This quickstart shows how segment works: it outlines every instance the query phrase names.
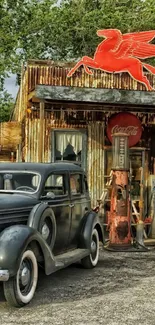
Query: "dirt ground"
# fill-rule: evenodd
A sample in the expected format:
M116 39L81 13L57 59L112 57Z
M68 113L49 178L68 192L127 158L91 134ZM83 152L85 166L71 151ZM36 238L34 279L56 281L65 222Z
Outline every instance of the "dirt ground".
M32 302L24 308L20 309L10 308L4 299L1 285L0 290L0 324L6 325L13 324L30 324L40 325L44 324L53 325L90 325L104 324L107 325L132 325L136 324L145 325L155 325L155 250L147 253L116 253L102 250L100 254L100 260L98 266L92 270L84 270L78 265L74 265L64 270L62 270L50 276L46 277L41 269L40 276L36 294Z

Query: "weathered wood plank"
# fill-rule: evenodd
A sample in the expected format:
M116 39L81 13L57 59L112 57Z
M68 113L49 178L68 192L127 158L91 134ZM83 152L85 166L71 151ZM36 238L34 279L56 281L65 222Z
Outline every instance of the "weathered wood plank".
M57 86L53 86L37 85L35 91L35 97L42 99L54 100L63 101L86 102L103 103L117 104L138 105L155 106L155 91L149 92L151 91L131 91L127 90L109 89L104 89L96 88L98 89L90 88L67 87Z

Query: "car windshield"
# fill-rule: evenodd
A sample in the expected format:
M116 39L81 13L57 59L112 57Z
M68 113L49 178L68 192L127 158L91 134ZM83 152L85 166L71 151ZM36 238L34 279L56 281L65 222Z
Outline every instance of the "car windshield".
M42 177L38 174L30 171L31 172L23 171L2 171L4 172L0 172L0 192L28 192L33 193L37 191L40 183L40 178Z

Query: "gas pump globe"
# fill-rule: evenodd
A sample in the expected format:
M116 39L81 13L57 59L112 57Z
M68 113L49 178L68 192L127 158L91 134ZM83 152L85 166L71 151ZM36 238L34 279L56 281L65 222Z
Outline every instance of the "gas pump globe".
M109 247L116 249L123 248L127 248L131 246L130 221L130 212L129 191L128 178L129 170L129 155L128 136L127 134L119 133L115 133L113 136L112 146L113 160L112 169L113 173L112 184L111 201L109 219L110 232L109 233Z

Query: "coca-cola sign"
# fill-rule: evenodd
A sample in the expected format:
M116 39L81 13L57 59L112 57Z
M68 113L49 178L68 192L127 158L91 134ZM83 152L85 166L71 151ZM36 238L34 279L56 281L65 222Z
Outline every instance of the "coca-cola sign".
M138 143L141 137L142 132L142 128L140 120L133 114L129 113L120 113L112 115L109 121L107 128L107 135L110 141L112 142L112 135L116 133L125 133L129 135L129 147L131 147Z
M137 135L138 129L138 127L131 126L123 127L118 126L120 125L116 125L112 128L111 132L112 130L112 134L117 133L125 133L129 135L127 136L136 135Z

